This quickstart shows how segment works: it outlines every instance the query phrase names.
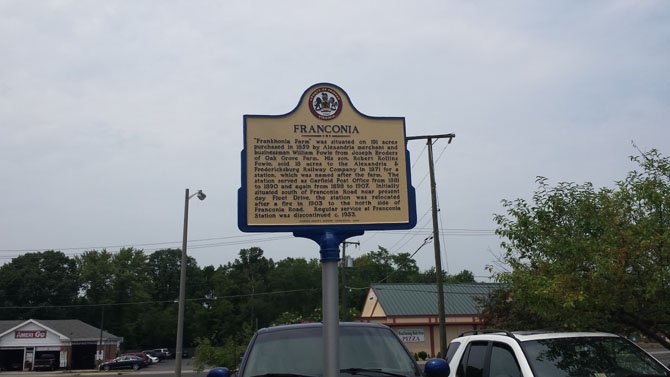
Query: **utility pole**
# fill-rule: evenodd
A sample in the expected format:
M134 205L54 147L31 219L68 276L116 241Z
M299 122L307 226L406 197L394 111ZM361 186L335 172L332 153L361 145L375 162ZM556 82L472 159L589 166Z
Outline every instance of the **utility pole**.
M342 241L342 270L341 275L342 289L342 293L341 306L343 309L341 316L341 320L347 320L347 309L346 300L347 296L346 287L346 270L347 264L346 251L346 247L348 244L353 245L360 246L360 242L354 242Z
M433 155L433 139L448 138L449 144L456 135L452 133L449 134L407 137L406 140L426 139L428 148L429 164L431 192L432 211L433 233L435 262L438 305L439 329L440 353L442 357L446 357L447 343L445 310L444 305L444 291L440 250L440 240L439 236L437 207L436 186Z
M100 330L99 339L100 359L95 361L97 362L96 366L100 363L105 360L104 353L103 337L104 319L104 313L105 307L103 304L101 307L101 317Z

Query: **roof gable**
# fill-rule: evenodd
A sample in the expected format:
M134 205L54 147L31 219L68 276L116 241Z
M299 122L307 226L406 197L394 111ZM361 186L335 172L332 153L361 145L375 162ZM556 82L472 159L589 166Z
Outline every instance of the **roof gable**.
M8 333L30 322L30 320L24 321L26 320L2 320L4 321L0 321L0 337L2 337Z
M371 318L374 317L385 317L387 316L379 302L377 298L373 289L371 288L368 292L366 299L361 315L363 317Z

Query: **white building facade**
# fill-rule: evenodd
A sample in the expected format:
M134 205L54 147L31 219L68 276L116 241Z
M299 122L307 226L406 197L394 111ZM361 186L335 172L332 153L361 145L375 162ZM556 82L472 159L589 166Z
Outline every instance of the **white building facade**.
M0 371L4 370L27 371L34 370L34 360L45 357L55 358L59 369L92 369L96 367L96 361L105 358L110 358L115 356L123 339L89 325L79 320L30 320L0 321Z

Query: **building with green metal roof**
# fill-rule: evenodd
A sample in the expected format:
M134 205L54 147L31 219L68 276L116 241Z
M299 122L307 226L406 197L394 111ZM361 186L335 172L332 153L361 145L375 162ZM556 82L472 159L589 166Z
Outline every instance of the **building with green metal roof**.
M431 356L435 356L439 350L439 322L437 302L437 284L407 284L397 283L395 284L374 284L370 287L359 321L382 323L393 328L400 336L411 351L417 353L423 351ZM482 325L480 304L478 299L488 296L491 292L499 288L500 284L488 283L459 283L455 284L444 284L444 298L445 320L447 332L447 342L463 332L476 329Z

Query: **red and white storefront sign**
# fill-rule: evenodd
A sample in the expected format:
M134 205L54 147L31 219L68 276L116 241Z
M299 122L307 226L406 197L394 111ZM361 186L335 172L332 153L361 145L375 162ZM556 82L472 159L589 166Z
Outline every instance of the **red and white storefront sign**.
M17 339L43 339L47 337L47 331L45 330L16 330L14 334L14 338Z

